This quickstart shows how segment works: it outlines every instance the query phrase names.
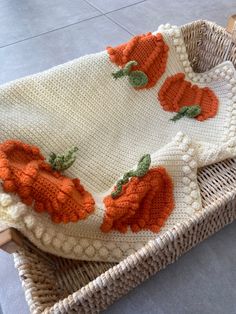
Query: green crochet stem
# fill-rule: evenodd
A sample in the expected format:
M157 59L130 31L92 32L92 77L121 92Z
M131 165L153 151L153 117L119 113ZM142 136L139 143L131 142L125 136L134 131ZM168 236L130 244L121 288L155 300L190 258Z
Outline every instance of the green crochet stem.
M129 182L129 179L133 177L142 177L148 172L151 162L151 158L150 154L146 154L141 158L139 162L136 170L132 170L124 174L123 178L118 181L116 185L116 189L115 191L111 193L112 198L116 198L121 195L123 185Z
M51 165L53 170L59 171L63 171L69 168L74 163L76 159L75 152L79 151L77 147L72 147L66 154L62 155L56 155L55 153L51 153L48 161Z
M116 79L126 76L128 76L129 83L134 87L141 87L145 86L148 82L148 78L146 74L144 72L140 71L132 71L132 67L137 65L139 64L135 61L130 61L123 67L125 68L121 69L114 73L112 73L113 77Z
M112 73L113 77L116 79L130 74L132 67L137 65L139 64L135 61L130 61L127 63L126 64L123 69L121 69L114 73Z
M171 120L171 121L175 121L174 122L180 119L185 116L189 118L194 118L198 116L201 112L201 107L198 105L194 105L190 106L186 106L182 107L179 111Z

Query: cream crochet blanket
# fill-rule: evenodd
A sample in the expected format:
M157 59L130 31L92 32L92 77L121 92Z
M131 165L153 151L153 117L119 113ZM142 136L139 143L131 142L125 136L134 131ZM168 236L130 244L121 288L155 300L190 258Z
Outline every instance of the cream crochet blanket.
M225 62L208 72L199 74L194 72L190 65L180 29L176 27L161 27L157 30L162 34L164 41L169 48L167 63L164 72L153 88L137 90L129 84L127 78L113 79L111 74L119 69L117 65L111 62L107 51L83 57L41 73L12 82L0 87L0 140L16 139L39 147L44 156L49 156L50 152L61 153L73 145L79 148L76 161L70 169L66 171L66 175L80 178L83 185L93 196L96 204L94 212L86 219L75 223L61 224L54 224L47 213L37 213L30 207L25 206L20 200L17 195L6 193L1 189L0 196L0 221L3 228L12 226L18 229L36 245L43 250L57 255L76 259L110 261L119 261L141 247L148 241L155 238L195 215L203 212L197 180L197 168L234 156L236 151L236 78L234 66L231 62ZM100 230L105 210L103 198L111 193L115 183L126 171L135 167L140 157L147 153L151 154L151 167L164 166L173 181L175 208L158 234L146 230L135 233L130 230L124 234L117 231L105 233ZM217 96L219 103L217 115L210 119L200 122L195 119L183 118L176 122L172 122L173 112L164 111L157 96L166 79L178 73L184 73L187 81L194 83L201 87L209 87Z

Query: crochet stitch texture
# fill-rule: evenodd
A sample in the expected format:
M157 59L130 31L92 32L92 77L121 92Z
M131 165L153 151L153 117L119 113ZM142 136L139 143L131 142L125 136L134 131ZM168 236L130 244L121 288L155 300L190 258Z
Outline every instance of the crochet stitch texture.
M169 215L172 211L174 206L173 191L173 184L171 179L163 167L158 167L150 170L148 172L145 176L141 177L132 178L130 182L123 187L122 195L117 199L113 199L112 196L108 196L103 200L106 207L105 217L101 229L104 232L108 232L112 230L117 230L123 233L127 231L129 225L134 233L144 229L154 232L158 232L165 222Z
M51 215L53 222L57 223L62 222L66 223L71 222L75 222L81 219L85 219L90 213L94 211L94 201L90 193L86 192L78 179L71 179L62 175L58 171L53 171L50 165L45 162L44 158L40 153L38 148L33 146L28 145L19 141L6 141L0 145L0 177L3 181L3 188L5 192L13 192L20 196L22 202L28 205L32 205L37 212L41 213L45 211Z
M218 108L218 100L216 96L212 90L207 87L201 88L194 84L193 86L189 81L184 80L186 74L182 73L179 73L167 78L158 93L158 97L161 104L164 110L172 112L179 112L180 109L185 106L190 106L194 104L198 104L201 108L201 114L197 115L196 120L203 121L209 118L212 118L216 116Z
M145 88L149 88L153 87L164 72L165 71L169 48L168 47L163 40L162 35L160 34L153 35L151 32L146 34L133 37L128 43L119 46L114 48L110 47L107 48L110 58L110 60L119 66L125 66L126 63L133 60L137 62L137 65L133 67L133 70L138 70L144 72L148 77L148 83L142 87L142 86L138 89Z
M138 185L143 190L141 194L137 193L136 202L136 214L130 220L124 220L124 226L128 223L133 224L135 232L128 228L127 232L123 233L113 230L109 232L102 232L100 228L106 219L106 213L107 209L103 203L104 197L110 196L110 191L100 194L93 193L95 204L95 211L84 220L80 220L76 223L60 224L52 223L48 213L36 213L32 207L25 206L17 196L11 193L6 193L0 189L0 207L1 219L8 226L12 226L16 227L27 237L41 249L54 254L66 257L88 260L113 261L118 261L127 256L145 244L148 240L153 239L156 235L157 228L153 226L154 222L161 228L158 234L163 234L177 223L192 216L195 212L201 210L201 201L200 194L197 183L197 166L195 153L190 140L182 134L178 134L170 143L155 153L151 155L151 166L146 178L142 177ZM147 221L143 229L138 230L134 223L136 219L140 224L141 207L143 201L147 210L142 218L146 219L148 214L152 218ZM152 197L152 192L158 192L159 199ZM147 204L151 200L155 200L154 204ZM173 198L175 202L175 207L173 210ZM149 186L151 181L154 186ZM173 190L172 181L175 185ZM131 182L131 189L134 183ZM137 178L132 178L135 182ZM119 201L119 198L113 200ZM156 184L158 180L158 187ZM147 178L149 183L146 182Z
M197 168L227 158L235 156L236 152L235 104L236 100L235 80L235 71L231 62L226 62L205 73L195 73L189 63L185 45L179 28L175 27L160 28L161 35L152 34L145 37L157 38L161 48L168 46L168 52L162 49L156 58L164 58L165 67L152 82L152 88L135 89L126 79L113 80L112 74L124 66L111 61L108 51L83 57L45 72L15 81L0 87L0 123L1 127L0 142L10 139L15 139L39 147L44 157L49 156L52 151L57 155L74 146L79 148L76 161L65 173L65 177L77 177L95 201L95 210L83 220L61 224L52 223L48 212L38 213L30 206L25 205L16 194L0 191L0 217L1 225L12 226L18 229L41 249L56 255L77 259L107 261L119 261L141 247L148 241L168 232L178 224L189 220L195 215L203 215L200 194L197 182ZM151 154L150 172L161 167L165 169L173 183L173 191L174 207L159 232L155 233L146 228L134 233L131 229L132 222L125 219L124 223L127 227L127 233L122 233L113 229L105 233L100 230L107 209L103 201L115 190L115 183L130 169L136 169L137 161L145 154ZM173 112L165 111L156 97L166 79L178 73L185 73L185 80L202 88L206 87L213 91L218 99L218 111L214 117L201 122L185 117L175 123L169 120L173 117ZM125 44L118 55L120 61L123 55ZM126 62L135 59L130 52ZM136 60L141 68L144 60ZM152 49L148 48L148 57ZM143 51L145 46L139 46Z

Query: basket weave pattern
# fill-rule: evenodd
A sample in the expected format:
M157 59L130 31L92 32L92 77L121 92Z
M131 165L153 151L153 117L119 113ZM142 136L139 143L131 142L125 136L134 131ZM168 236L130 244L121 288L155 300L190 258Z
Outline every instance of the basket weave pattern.
M236 217L236 163L233 159L225 161L202 169L197 173L204 207L204 213L183 224L178 224L174 230L167 232L162 236L148 243L141 249L118 264L95 262L79 262L53 256L39 250L26 240L22 249L14 255L15 263L20 275L30 309L32 313L96 313L110 305L116 300L153 274L175 261L179 256L193 247L198 243L210 236L227 224L232 222ZM189 57L191 64L196 72L203 72L222 62L225 58L226 47L230 42L229 36L224 29L212 23L204 21L198 21L183 26L182 29ZM236 48L233 44L226 59L236 64Z

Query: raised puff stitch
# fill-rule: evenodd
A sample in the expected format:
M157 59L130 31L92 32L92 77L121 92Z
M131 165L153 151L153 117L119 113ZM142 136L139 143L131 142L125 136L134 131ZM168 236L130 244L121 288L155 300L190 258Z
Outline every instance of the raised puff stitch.
M193 105L198 106L197 111L195 109L195 116L193 115L192 117L199 121L203 121L207 119L215 117L217 113L218 109L218 99L215 94L210 88L206 87L202 88L196 85L192 85L191 82L185 80L185 73L177 73L177 74L170 76L166 79L164 83L161 87L158 93L158 98L162 107L165 111L176 112L180 113L180 117L185 115L181 111L182 108L193 107ZM172 119L177 119L176 117Z
M111 61L118 66L123 67L130 61L134 61L138 64L132 67L132 71L140 71L146 74L148 78L148 82L144 86L136 87L139 89L147 89L153 87L160 78L164 72L165 72L169 48L165 43L161 34L154 35L151 33L147 33L147 34L135 36L130 41L126 43L113 48L114 47L108 47L107 50Z
M191 140L182 133L178 133L173 141L155 153L151 155L151 164L147 163L143 170L142 177L131 177L127 183L122 186L124 192L135 186L134 194L130 193L127 199L136 202L134 217L123 216L120 220L115 217L113 227L109 232L103 232L100 228L106 220L107 208L102 202L111 197L111 190L99 196L94 193L95 205L95 211L84 220L63 225L52 223L47 213L37 213L32 206L26 206L19 202L19 198L12 193L7 193L0 190L0 197L5 207L0 207L1 218L4 211L7 215L6 225L15 226L36 245L43 250L63 257L86 260L113 261L119 261L141 247L147 242L155 238L159 234L163 234L178 223L186 221L201 209L201 200L197 180L197 169L195 152L192 146ZM121 193L114 201L122 200L122 196L126 197L125 193ZM141 211L140 203L147 210ZM189 169L184 173L183 168ZM152 204L148 204L151 200Z
M85 219L90 214L94 211L94 201L90 193L86 191L80 183L79 179L71 179L52 169L50 164L47 163L44 158L36 147L18 141L10 140L0 144L0 177L3 181L3 187L4 191L17 193L24 204L33 205L34 210L40 213L47 212L51 215L52 219L55 223L60 223L75 222L81 219Z

